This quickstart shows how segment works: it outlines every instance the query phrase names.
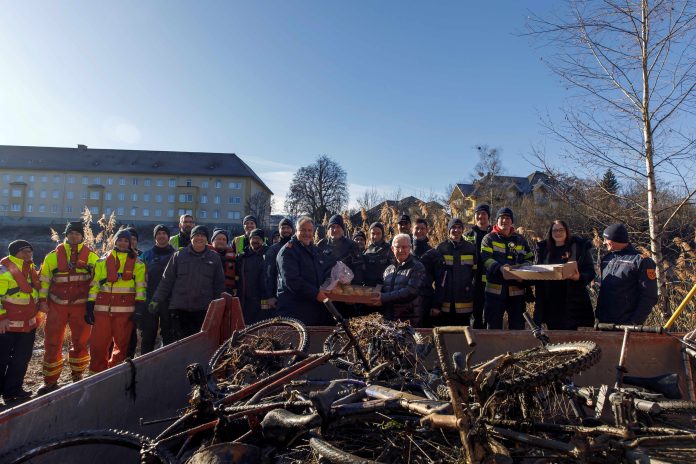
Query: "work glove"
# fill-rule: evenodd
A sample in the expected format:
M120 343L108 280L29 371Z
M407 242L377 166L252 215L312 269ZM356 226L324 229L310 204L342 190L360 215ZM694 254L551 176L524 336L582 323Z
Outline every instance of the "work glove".
M84 318L85 322L90 325L94 325L95 319L94 312L95 302L93 301L88 301L86 304L86 310Z
M137 301L135 304L135 309L130 318L130 320L138 324L147 309L146 304L144 301Z
M160 307L159 302L152 300L149 304L147 308L148 311L151 315L156 316L158 315L160 311Z

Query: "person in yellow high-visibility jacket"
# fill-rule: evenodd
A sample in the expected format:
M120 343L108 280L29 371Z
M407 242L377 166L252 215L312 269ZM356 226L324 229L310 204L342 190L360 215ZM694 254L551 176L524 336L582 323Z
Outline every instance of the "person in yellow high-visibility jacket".
M38 314L38 291L40 287L39 278L32 261L33 248L26 240L16 240L8 245L9 256L0 259L0 392L6 405L10 406L29 399L33 393L23 390L23 382L32 353L36 329L40 322Z
M71 338L68 360L71 370L73 383L80 380L89 363L88 343L92 327L84 321L84 313L94 269L99 256L83 244L84 234L84 224L80 221L67 223L65 231L65 241L57 246L56 249L47 254L41 267L40 311L46 313L43 366L44 385L36 392L41 395L57 389L64 362L62 348L66 326L70 326Z
M146 296L145 265L130 247L130 233L126 230L119 230L115 236L115 247L110 253L97 261L86 307L85 321L93 326L90 341L90 372L95 373L100 372L121 362L125 359L135 320L144 313ZM109 358L109 350L113 340L114 346Z

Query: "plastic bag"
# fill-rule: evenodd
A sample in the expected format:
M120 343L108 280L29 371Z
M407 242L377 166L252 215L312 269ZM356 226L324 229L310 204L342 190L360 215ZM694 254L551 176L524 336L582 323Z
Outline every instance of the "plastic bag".
M344 263L339 261L335 264L331 270L330 276L327 279L323 284L321 288L325 291L330 291L334 289L338 284L350 284L354 276L352 270Z

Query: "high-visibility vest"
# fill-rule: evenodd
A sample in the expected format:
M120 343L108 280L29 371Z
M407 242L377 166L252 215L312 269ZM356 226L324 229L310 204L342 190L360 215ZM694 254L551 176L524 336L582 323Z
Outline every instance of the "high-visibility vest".
M48 296L54 303L65 305L86 303L92 277L93 267L98 258L86 245L79 244L77 259L74 267L68 257L68 244L61 244L53 251L47 255L42 266L41 275L42 287L40 293L40 298L43 302Z
M136 301L145 301L146 292L145 271L145 265L137 258L132 256L128 253L115 250L97 262L88 298L89 301L95 301L95 311L132 313Z
M19 266L23 266L23 261L17 258L8 256L0 260L0 320L9 319L8 332L29 332L38 326L37 316L38 308L38 291L40 287L39 276L31 262L28 281Z

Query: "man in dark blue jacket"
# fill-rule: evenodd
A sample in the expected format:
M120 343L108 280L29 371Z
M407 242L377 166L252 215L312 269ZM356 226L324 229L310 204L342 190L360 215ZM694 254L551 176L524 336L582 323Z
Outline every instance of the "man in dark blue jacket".
M314 234L314 224L311 218L303 217L298 220L295 236L281 248L277 260L279 274L278 285L278 311L280 315L297 318L308 325L334 325L334 321L321 302L328 297L320 288L323 281L322 265L319 252L312 241Z
M290 241L295 231L292 221L286 217L279 222L280 241L270 246L266 252L264 259L264 271L266 282L266 288L269 297L268 302L270 308L277 308L278 270L277 257L282 247Z
M596 318L603 323L628 324L643 324L658 300L655 262L650 258L644 257L629 243L628 232L623 224L615 224L606 228L603 234L604 243L610 253L603 258L601 264L601 285L597 303Z

